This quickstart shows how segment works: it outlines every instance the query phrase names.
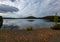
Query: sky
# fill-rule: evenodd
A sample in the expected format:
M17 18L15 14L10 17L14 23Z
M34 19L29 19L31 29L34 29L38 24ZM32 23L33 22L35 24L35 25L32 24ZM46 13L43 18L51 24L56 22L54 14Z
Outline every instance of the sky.
M0 0L0 16L7 17L16 17L14 18L25 17L30 16L41 17L53 15L55 15L56 11L57 12L59 16L60 14L60 0Z

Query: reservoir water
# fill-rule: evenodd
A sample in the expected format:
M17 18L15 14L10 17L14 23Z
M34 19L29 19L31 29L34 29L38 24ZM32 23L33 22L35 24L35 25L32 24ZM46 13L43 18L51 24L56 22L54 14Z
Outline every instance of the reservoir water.
M31 26L34 28L48 28L54 25L54 22L47 22L46 20L42 19L5 19L4 18L3 23L2 29L24 29Z

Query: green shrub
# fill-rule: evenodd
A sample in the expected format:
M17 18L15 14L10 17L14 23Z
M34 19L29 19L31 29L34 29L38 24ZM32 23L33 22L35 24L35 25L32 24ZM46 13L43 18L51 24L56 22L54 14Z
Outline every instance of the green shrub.
M33 30L33 29L32 25L31 27L27 27L26 30L29 31Z
M54 20L55 24L53 25L54 26L50 28L57 30L60 30L60 24L58 24L58 19L57 12L54 17Z
M1 28L3 24L3 19L1 15L0 17L0 28Z
M58 14L56 13L54 17L55 26L58 22Z
M57 24L52 27L51 28L55 30L60 30L60 24Z

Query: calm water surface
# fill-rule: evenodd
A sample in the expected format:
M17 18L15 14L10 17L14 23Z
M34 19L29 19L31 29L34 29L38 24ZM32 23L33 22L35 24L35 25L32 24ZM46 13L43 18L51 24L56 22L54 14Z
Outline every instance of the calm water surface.
M48 22L42 19L4 19L2 28L5 29L24 29L31 26L34 28L47 28L53 25L55 23L53 22Z

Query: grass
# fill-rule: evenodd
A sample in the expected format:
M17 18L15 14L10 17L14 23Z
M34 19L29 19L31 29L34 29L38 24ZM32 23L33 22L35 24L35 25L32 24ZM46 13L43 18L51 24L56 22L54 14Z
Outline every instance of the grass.
M31 26L29 27L27 27L26 30L29 31L33 30L33 27Z
M0 42L4 42L4 40L2 39L0 39Z

